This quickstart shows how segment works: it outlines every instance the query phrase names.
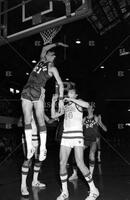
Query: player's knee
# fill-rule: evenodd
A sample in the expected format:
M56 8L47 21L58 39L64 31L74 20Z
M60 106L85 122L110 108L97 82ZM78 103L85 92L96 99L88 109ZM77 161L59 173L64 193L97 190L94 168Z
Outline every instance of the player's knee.
M84 165L84 161L82 159L78 158L76 158L76 163L79 169Z
M95 152L91 151L89 155L89 160L95 160Z
M24 167L30 167L30 162L31 164L30 160L25 160L23 164Z
M67 163L65 159L61 159L60 164L60 168L65 168L67 164Z
M32 119L32 113L24 113L24 123L27 124L31 123Z
M41 125L43 126L39 126L39 131L41 132L45 132L47 130L45 125Z
M98 137L96 140L97 145L100 146L100 139Z
M42 163L42 161L39 161L37 158L35 161L35 166L37 167L41 167Z
M38 123L42 121L44 121L44 116L42 108L41 110L39 109L37 110L36 111L36 115L38 122Z
M90 159L89 160L89 164L90 166L94 166L95 164L95 158L94 160Z
M31 123L26 123L24 127L25 127L26 131L28 129L32 129L32 127Z
M41 126L45 125L45 122L43 117L42 116L38 116L37 118L39 126Z
M27 124L31 123L32 117L32 110L27 111L27 108L26 111L23 112L24 116L24 120L25 124Z

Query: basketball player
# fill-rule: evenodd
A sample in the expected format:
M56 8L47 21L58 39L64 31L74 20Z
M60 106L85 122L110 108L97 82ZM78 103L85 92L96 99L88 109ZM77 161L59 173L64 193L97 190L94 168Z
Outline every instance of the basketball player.
M86 146L90 145L89 162L89 167L90 171L92 174L93 175L94 168L95 164L95 155L97 148L97 146L100 141L100 134L99 127L100 127L106 132L107 132L107 128L103 123L101 119L101 115L95 115L94 113L95 107L95 103L91 102L90 107L86 110L88 110L88 114L84 119L84 132L85 142L85 146ZM98 156L99 158L99 155Z
M63 126L64 114L63 116L64 111L62 109L62 115L60 110L60 113L56 107L57 107L56 104L58 100L58 94L54 94L52 98L51 107L51 116L53 119L54 117L56 121L56 118L58 123L57 124L55 139L58 144L60 144L63 131Z
M95 107L95 103L93 102L91 102L89 107L87 108L88 114L83 120L83 124L84 130L83 129L84 135L84 142L85 148L89 146L90 146L89 159L89 169L92 175L93 175L94 168L95 164L95 154L97 149L97 145L100 139L99 125L106 133L107 129L106 126L102 123L101 116L102 115L98 115L98 116L94 114ZM74 180L78 178L77 173L77 168L74 164L73 170L73 174L69 178L70 181Z
M90 188L90 192L88 198L87 196L86 200L94 200L99 196L99 192L97 188L95 186L90 172L86 165L85 165L83 157L84 149L83 126L82 127L83 120L83 108L88 108L89 104L81 99L77 99L77 94L76 89L69 89L68 94L68 98L63 99L66 103L66 101L68 102L64 107L64 118L63 131L60 148L60 177L62 185L62 190L61 194L57 197L57 200L67 200L69 197L69 195L67 183L67 176L68 178L66 166L69 156L72 149L73 147L74 149L75 159L77 165L81 171L85 179L88 183ZM57 114L56 116L54 112L52 116L53 117L57 117Z
M44 118L44 105L42 100L41 99L41 92L45 94L45 86L47 81L53 76L54 76L59 86L59 107L60 109L63 105L63 84L58 72L57 68L55 67L53 61L54 63L55 56L56 58L54 51L51 51L52 48L57 46L58 45L66 47L68 46L62 43L54 43L56 44L51 44L44 46L41 53L40 60L36 65L32 71L26 84L23 89L22 94L21 92L22 108L24 117L25 131L25 137L27 145L27 159L29 159L33 156L34 150L32 143L32 128L31 124L32 118L32 112L33 108L34 108L39 127L40 143L40 153L39 160L42 161L44 160L44 152L46 137L46 130Z
M34 150L35 160L34 164L33 173L32 187L45 188L46 185L38 180L38 176L39 174L42 162L40 161L39 160L39 148L40 144L38 131L34 115L32 115L32 120L31 124L32 128L32 143ZM29 171L30 168L32 164L32 158L28 159L26 157L26 141L24 135L24 133L22 137L23 150L25 158L25 159L22 166L22 170L21 185L21 192L22 196L28 196L29 194L29 192L27 188L27 178ZM49 119L44 112L44 117L46 122L50 124L54 122L54 119ZM44 160L46 159L46 155L47 151L48 150L44 149Z

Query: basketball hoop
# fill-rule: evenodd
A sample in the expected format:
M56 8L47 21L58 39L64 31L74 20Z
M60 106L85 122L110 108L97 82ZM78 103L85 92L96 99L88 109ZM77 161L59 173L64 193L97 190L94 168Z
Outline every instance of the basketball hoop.
M56 27L52 27L42 31L41 33L40 31L40 34L43 40L44 44L45 45L51 43L52 43L53 38L54 38L59 31L60 31L62 26L54 26Z

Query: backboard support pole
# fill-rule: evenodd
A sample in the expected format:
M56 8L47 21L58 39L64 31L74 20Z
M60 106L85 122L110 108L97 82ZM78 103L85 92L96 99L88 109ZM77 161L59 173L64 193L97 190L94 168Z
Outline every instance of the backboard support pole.
M3 15L0 15L0 37L5 37L6 39L7 35L7 13L3 13ZM5 12L3 11L7 10L7 1L3 1L5 0L1 1L0 2L0 13Z
M35 26L22 31L16 33L11 35L8 35L5 39L4 37L0 38L0 46L6 44L8 42L12 42L29 36L36 34L40 32L44 29L45 29L56 26L61 25L62 25L73 22L74 21L87 17L87 13L80 13L80 15L75 15L77 14L73 13L72 12L71 17L67 18L67 16L65 16L55 19L50 22L43 23L38 25L35 28Z
M65 25L65 24L73 22L80 19L87 18L89 14L88 4L87 3L91 0L82 0L82 6L78 7L80 8L78 9L73 12L71 10L70 0L68 0L64 2L66 9L66 11L64 15L60 17L51 19L50 21L44 22L42 21L40 16L36 16L34 19L32 15L31 17L32 22L33 22L31 27L28 28L15 33L9 34L9 33L0 35L0 46L7 44L9 42L11 42L28 37L32 35L40 33L42 31L52 27L52 28L56 26ZM5 13L6 12L4 10L3 13L6 17L5 18L5 27L9 27L7 25L6 13L7 15L8 11ZM23 9L23 5L24 5L22 2L21 6ZM52 10L52 6L51 6L48 8ZM27 2L30 2L30 0L27 0ZM47 10L47 12L50 12L50 10ZM9 31L7 29L7 28L5 30ZM1 0L4 1L6 0ZM5 9L8 10L7 8ZM0 17L2 16L1 14ZM26 20L28 19L27 17ZM6 33L6 31L4 32Z

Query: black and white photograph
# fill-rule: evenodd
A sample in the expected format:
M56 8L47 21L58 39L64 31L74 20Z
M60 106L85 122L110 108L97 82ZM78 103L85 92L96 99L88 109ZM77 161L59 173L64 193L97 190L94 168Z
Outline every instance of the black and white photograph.
M130 0L0 0L0 200L130 200Z

